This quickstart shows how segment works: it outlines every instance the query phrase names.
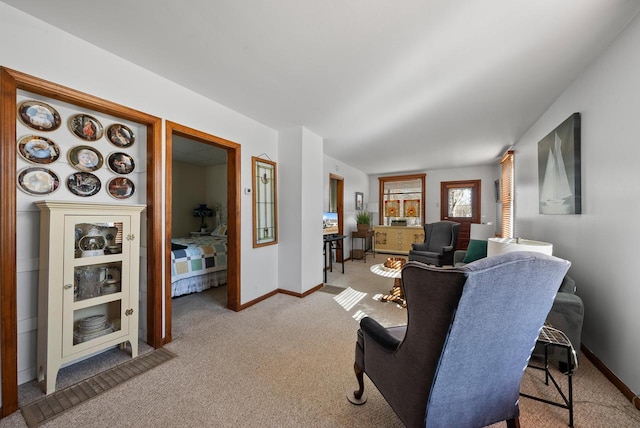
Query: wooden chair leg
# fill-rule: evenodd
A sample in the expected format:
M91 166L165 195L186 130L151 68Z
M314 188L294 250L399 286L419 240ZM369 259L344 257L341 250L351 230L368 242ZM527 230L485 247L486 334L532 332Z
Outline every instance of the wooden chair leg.
M515 417L517 418L507 420L506 422L507 424L507 428L520 428L519 417Z
M363 370L359 367L357 363L354 363L354 370L358 383L358 390L352 392L347 395L348 400L353 404L359 405L363 404L367 401L367 397L364 391L364 377L363 379L364 374Z

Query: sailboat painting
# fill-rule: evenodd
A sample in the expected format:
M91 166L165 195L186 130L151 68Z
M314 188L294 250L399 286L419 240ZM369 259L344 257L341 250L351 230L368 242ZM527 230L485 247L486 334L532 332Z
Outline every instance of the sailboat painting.
M581 183L580 160L580 113L574 113L567 119L538 143L539 210L540 214L581 214Z

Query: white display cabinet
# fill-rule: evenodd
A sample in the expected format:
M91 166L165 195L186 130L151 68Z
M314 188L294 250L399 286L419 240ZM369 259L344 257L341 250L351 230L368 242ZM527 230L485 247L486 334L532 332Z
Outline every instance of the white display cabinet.
M56 379L60 367L105 349L119 345L124 348L128 341L131 347L131 357L138 356L138 303L140 259L140 215L146 206L52 201L35 202L40 211L40 256L38 310L38 347L37 358L38 380L44 383L45 394L55 392Z

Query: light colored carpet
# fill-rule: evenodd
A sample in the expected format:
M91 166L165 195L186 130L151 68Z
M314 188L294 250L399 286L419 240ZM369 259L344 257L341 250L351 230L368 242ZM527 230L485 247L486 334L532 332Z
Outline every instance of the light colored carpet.
M220 288L174 300L173 341L165 347L177 357L63 414L43 427L115 427L176 427L401 427L402 423L366 377L364 382L370 400L363 406L352 406L344 395L356 387L353 365L354 347L358 320L367 313L387 326L406 322L406 311L394 304L377 302L373 296L388 293L394 281L369 273L369 265L383 261L385 256L377 255L375 259L367 256L367 264L360 261L346 262L344 276L338 269L328 274L328 285L349 289L349 296L338 303L337 289L314 293L302 299L280 293L239 313L224 309L225 289ZM640 427L640 414L594 367L586 358L582 358L574 378L576 427ZM521 403L521 426L526 427L565 427L568 411L522 398ZM542 383L541 372L527 370L522 389L537 394L551 394L551 390ZM0 421L0 427L26 427L19 411Z

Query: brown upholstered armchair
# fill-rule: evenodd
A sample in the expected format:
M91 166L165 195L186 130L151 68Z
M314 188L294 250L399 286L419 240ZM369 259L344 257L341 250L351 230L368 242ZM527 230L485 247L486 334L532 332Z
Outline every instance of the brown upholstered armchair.
M445 220L439 222L424 224L425 238L424 243L413 244L409 254L409 261L417 261L438 266L449 265L453 265L453 258L460 227L460 223Z
M567 261L538 253L524 252L511 252L494 257L482 259L460 268L441 269L409 261L402 270L402 283L407 303L407 326L385 328L368 316L362 319L357 334L354 366L359 388L347 397L353 404L363 404L366 400L363 376L365 372L407 427L480 427L503 421L510 427L519 427L519 390L523 373L558 288L570 265Z

